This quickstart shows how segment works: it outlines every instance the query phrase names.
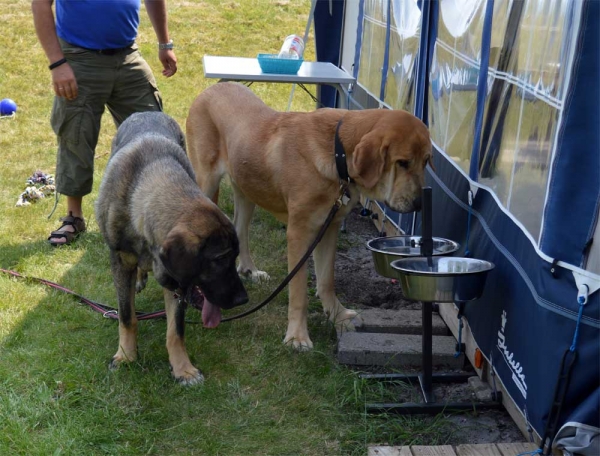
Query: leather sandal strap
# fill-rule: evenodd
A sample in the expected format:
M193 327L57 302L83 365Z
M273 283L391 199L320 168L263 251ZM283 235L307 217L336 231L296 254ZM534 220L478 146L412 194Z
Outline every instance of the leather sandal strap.
M53 231L48 238L49 239L56 239L58 238L67 240L67 242L70 241L70 238L74 237L75 233L71 232L61 231Z
M85 222L82 218L69 215L59 219L62 223L58 230L61 230L65 226L73 226L76 233L85 231L86 229Z
M71 216L69 216L71 215L60 218L59 220L64 222L68 224L72 224L77 222L79 221L83 221L83 219L79 217Z

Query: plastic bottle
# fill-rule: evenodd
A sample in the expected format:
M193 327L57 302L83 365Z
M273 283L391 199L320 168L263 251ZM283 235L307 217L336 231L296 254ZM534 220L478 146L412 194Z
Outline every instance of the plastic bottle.
M288 35L285 40L278 55L279 58L298 59L302 58L303 53L304 49L304 43L303 38L297 35Z

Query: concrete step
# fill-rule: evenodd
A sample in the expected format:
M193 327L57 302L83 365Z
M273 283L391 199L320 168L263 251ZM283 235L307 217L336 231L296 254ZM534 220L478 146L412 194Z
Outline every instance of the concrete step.
M345 332L339 337L337 359L342 364L352 365L393 367L414 366L420 367L422 362L421 352L422 340L421 335L355 332ZM434 367L439 365L454 369L461 369L464 364L464 354L454 358L456 340L451 336L432 336L432 363Z
M411 334L420 335L422 332L422 314L421 310L394 310L373 308L360 311L354 322L356 331L363 332L379 333L402 334ZM432 333L435 335L441 335L446 336L451 334L446 325L439 315L435 314L432 317Z

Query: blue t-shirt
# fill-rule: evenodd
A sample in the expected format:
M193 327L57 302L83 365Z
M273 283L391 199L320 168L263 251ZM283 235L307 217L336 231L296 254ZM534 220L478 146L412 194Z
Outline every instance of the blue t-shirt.
M55 6L57 35L66 42L78 46L91 49L108 49L121 48L130 44L136 39L139 22L140 0L56 0Z

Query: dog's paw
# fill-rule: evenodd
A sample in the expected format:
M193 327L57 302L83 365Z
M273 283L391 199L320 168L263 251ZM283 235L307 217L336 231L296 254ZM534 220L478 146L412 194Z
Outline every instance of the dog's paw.
M269 274L264 271L245 269L247 268L238 267L237 271L240 276L247 278L251 280L256 283L265 282L270 280Z
M251 279L255 282L265 282L270 280L270 278L269 274L264 271L253 271L251 275Z
M121 362L117 360L113 357L108 364L108 365L109 370L114 370L118 369L121 364Z
M112 358L108 364L108 368L111 370L117 369L121 364L129 363L136 360L137 356L137 347L134 345L132 350L129 350L129 354L125 352L121 346Z
M358 316L357 312L353 310L348 309L344 309L343 311L334 316L336 317L331 319L335 325L337 330L346 331L355 331L355 325L353 320Z
M191 386L204 383L204 377L202 373L197 369L192 366L177 374L171 367L172 374L174 378L178 381L178 383L184 386Z
M310 351L313 347L313 343L307 335L305 338L291 337L286 337L284 340L284 344L290 346L296 350L301 351Z
M108 368L111 370L115 370L117 369L123 364L129 363L135 359L135 356L132 356L128 357L123 354L116 353L118 354L114 355L110 362L109 361Z

